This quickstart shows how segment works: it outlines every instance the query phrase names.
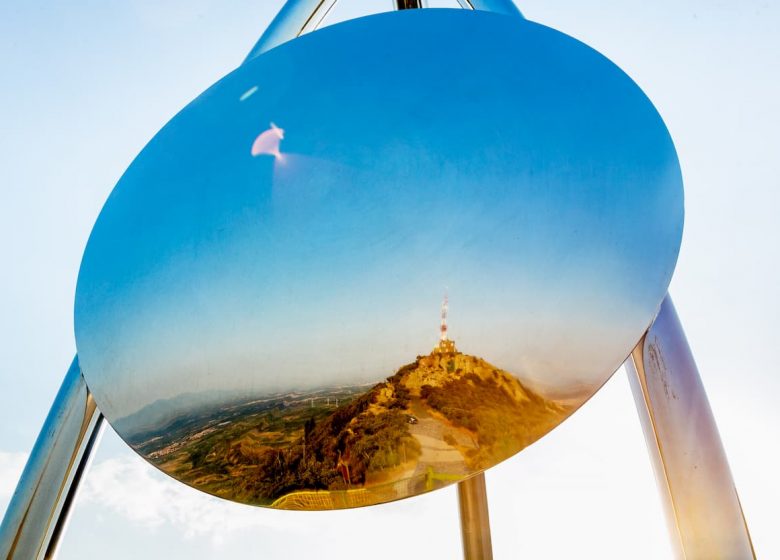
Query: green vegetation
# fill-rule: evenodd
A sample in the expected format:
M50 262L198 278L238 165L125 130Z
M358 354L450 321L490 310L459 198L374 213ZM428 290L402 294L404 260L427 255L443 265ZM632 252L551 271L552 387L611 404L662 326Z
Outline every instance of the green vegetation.
M249 502L271 501L290 492L301 490L314 490L343 489L364 484L368 474L397 466L402 462L401 449L405 450L407 459L416 457L419 452L419 444L409 435L404 414L395 407L369 411L368 409L376 400L378 388L385 384L380 384L364 395L319 420L312 418L306 422L302 436L297 438L285 449L270 449L264 453L258 466L262 475L246 480L243 492Z
M214 494L245 502L266 505L279 497L294 491L341 489L363 486L367 476L398 466L404 461L414 460L419 454L419 444L409 433L404 411L409 399L409 391L403 387L396 387L389 379L336 408L329 406L312 406L305 397L293 405L277 405L235 420L200 437L197 432L209 432L202 427L193 431L183 446L170 453L154 452L145 444L144 449L163 470L192 485ZM375 405L381 390L394 395L384 407Z
M527 398L522 400L513 397L498 381L507 373L494 369L491 376L483 377L470 372L439 387L428 385L421 386L421 397L433 409L445 416L449 421L474 433L477 444L476 448L467 450L466 457L470 468L474 470L487 468L525 448L560 423L567 413L566 409L526 389L524 391Z
M460 479L465 474L488 467L518 452L556 426L570 410L523 387L515 377L474 356L438 351L404 366L384 382L367 387L323 389L306 394L297 393L246 402L233 402L170 421L164 426L144 433L133 445L169 474L203 491L245 503L269 505L280 497L303 491L370 490L375 484L385 488L379 501L404 496L388 493L387 485L403 477L429 481L414 488L402 485L398 491L406 495L429 489L433 483Z

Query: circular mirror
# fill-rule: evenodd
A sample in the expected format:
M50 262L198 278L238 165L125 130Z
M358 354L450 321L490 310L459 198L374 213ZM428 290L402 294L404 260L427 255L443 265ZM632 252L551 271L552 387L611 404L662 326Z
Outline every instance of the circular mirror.
M153 138L122 177L98 218L83 258L76 295L75 324L80 364L101 411L124 440L157 468L200 490L238 502L288 509L329 509L369 505L419 494L463 479L508 458L547 433L592 395L621 364L652 320L669 284L678 251L683 219L681 175L674 147L662 120L640 89L604 56L564 34L518 18L461 10L411 10L351 20L291 41L245 64L200 95Z

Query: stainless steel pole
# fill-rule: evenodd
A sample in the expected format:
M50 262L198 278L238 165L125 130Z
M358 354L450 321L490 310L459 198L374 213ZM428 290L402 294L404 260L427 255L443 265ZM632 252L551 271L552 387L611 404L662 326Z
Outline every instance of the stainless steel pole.
M485 11L507 15L513 15L517 16L522 15L520 11L512 0L458 0L458 3L464 8Z
M244 63L281 44L316 29L338 0L288 0L263 33L246 58Z
M667 295L654 322L632 353L626 367L667 516L667 521L677 557L686 560L738 560L755 558L750 537L718 430L699 373L671 299Z
M31 453L0 527L0 558L7 560L53 559L80 482L99 436L102 418L88 389L79 368L78 359L74 358Z
M464 560L492 560L492 546L487 498L486 486L484 474L481 473L458 483L458 494L461 530L464 556Z
M395 6L397 10L422 8L425 7L423 0L395 0Z
M245 59L244 63L281 44L302 35L317 29L338 0L287 0ZM521 13L512 0L458 0L459 4L464 8L491 12L508 15L521 16ZM396 10L422 8L426 8L426 0L393 0L393 5Z

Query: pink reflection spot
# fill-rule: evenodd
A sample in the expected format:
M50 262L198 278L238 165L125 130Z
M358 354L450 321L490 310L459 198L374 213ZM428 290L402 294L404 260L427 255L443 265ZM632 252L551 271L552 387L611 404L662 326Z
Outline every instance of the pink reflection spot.
M255 140L252 146L251 151L252 156L256 156L264 154L268 155L272 155L277 158L281 158L281 153L279 149L280 142L284 137L284 130L278 127L274 123L270 123L270 128L262 132Z

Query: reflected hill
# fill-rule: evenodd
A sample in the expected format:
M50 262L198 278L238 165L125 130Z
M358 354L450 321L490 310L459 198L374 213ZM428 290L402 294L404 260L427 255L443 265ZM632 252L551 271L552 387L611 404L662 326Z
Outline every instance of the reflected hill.
M243 404L234 402L167 423L164 431L146 431L129 443L164 471L200 490L245 503L288 509L331 509L375 504L418 494L459 480L510 457L555 427L570 413L573 407L545 398L524 386L516 377L478 357L460 353L451 340L443 340L429 355L419 356L383 382L370 386L341 387L252 400Z

